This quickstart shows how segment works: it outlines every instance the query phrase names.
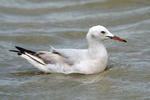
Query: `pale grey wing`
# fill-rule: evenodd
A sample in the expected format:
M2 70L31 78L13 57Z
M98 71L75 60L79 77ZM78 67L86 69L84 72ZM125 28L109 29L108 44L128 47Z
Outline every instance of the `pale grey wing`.
M54 52L53 53L57 54L63 57L65 61L71 64L77 63L81 61L79 60L82 58L82 54L83 56L87 50L83 49L56 49L52 51Z
M48 64L52 64L61 63L70 65L70 66L74 64L75 62L71 59L70 58L68 55L62 54L56 51L50 52L40 51L36 53L35 56L36 56L42 60L43 60L44 63Z
M20 55L24 55L28 57L32 60L38 63L43 65L48 64L64 63L70 65L74 65L72 64L79 62L77 61L81 61L80 60L84 54L85 51L84 50L70 49L54 49L50 52L43 51L39 51L37 52L25 49L21 47L16 46L16 48L19 50L9 50L12 52L17 52L18 54L18 55L22 56Z

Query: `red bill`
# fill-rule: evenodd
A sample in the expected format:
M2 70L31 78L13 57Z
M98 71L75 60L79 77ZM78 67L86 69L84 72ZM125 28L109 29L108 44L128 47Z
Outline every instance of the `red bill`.
M128 42L126 40L121 38L117 36L107 36L111 39L116 40L123 42Z

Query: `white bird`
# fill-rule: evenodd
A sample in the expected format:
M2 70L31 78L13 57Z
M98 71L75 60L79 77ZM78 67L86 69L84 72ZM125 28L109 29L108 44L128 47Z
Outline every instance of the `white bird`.
M9 51L16 52L17 52L18 55L24 58L30 62L33 65L40 70L47 73L62 73L67 74L74 73L89 74L93 74L101 72L106 68L107 64L108 57L106 49L103 44L103 41L107 39L111 39L118 40L123 42L127 42L127 41L119 37L114 35L107 30L104 26L98 25L90 28L86 36L86 37L88 44L88 48L86 49L60 49L50 48L53 50L49 51L37 51L37 52L29 50L17 46L15 47L19 50L11 50Z

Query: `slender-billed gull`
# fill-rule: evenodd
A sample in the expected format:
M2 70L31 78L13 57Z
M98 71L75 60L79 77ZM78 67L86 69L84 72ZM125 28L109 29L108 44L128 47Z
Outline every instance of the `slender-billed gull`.
M59 49L51 48L51 51L37 51L37 52L29 50L17 46L15 47L19 50L11 50L9 51L16 52L17 52L18 55L24 58L30 62L33 65L40 70L47 73L62 73L67 74L74 73L89 74L93 74L101 72L105 69L107 65L107 61L108 57L106 49L103 44L103 41L107 39L111 39L118 40L122 42L127 42L127 41L119 37L114 35L107 30L104 26L98 25L90 28L86 36L86 37L88 44L88 48L86 49Z

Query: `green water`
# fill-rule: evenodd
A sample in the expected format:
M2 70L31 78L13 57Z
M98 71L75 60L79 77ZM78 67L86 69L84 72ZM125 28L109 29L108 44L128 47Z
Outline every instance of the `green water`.
M0 0L0 100L149 100L150 98L150 28L150 0L50 0ZM15 45L21 46L33 50L49 50L51 45L57 48L86 48L87 44L85 38L87 32L90 27L98 24L106 26L112 33L126 39L129 43L121 43L117 41L108 40L104 42L109 55L109 61L108 63L109 69L102 73L94 75L83 75L73 74L69 75L57 74L46 74L42 73L31 65L25 60L20 58L15 54L8 51L9 49L13 49Z

